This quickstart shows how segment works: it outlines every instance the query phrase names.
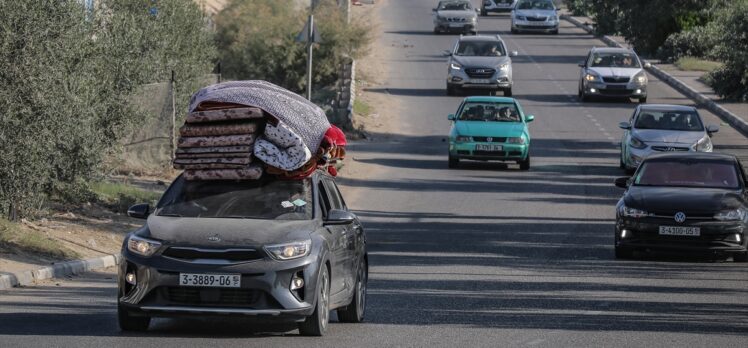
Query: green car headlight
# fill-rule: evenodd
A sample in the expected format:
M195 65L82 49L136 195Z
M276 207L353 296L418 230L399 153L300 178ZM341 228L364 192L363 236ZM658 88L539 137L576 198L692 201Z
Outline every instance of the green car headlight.
M455 142L472 142L472 137L468 136L456 136L455 138Z
M525 144L526 140L524 137L510 137L508 138L507 139L507 143L514 144Z

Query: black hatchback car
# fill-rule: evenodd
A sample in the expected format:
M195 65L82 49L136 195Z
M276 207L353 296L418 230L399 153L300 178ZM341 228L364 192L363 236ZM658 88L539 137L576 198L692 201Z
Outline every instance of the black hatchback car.
M324 333L328 324L330 310L337 309L339 320L345 322L361 322L364 318L368 269L365 233L357 217L349 211L333 179L319 170L308 178L300 180L210 181L187 181L180 176L171 184L153 211L146 203L131 207L127 215L148 219L145 225L127 236L122 249L123 259L119 266L118 316L121 330L146 330L152 317L191 316L240 316L265 321L286 321L297 322L301 334L318 336Z
M706 251L715 253L732 254L734 261L745 262L747 257L748 207L748 185L746 174L738 159L731 155L707 153L668 153L649 156L640 166L632 178L625 177L616 179L615 185L627 189L616 208L615 243L615 254L617 258L630 258L634 250L659 249L693 251Z

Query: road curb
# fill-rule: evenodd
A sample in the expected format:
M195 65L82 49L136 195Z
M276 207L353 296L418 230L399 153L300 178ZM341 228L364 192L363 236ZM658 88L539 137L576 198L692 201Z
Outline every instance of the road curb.
M121 254L113 254L100 257L83 260L77 260L59 263L49 266L30 271L26 271L18 273L4 273L0 275L0 290L5 290L13 287L33 285L35 281L61 277L78 274L90 271L108 268L117 265L121 259Z
M709 111L715 114L742 134L748 137L748 122L723 107L708 97L692 88L683 82L664 71L652 63L651 67L646 70L651 73L667 84ZM575 18L566 14L561 14L561 18L594 35L594 29L589 25L587 25ZM600 39L608 45L614 47L623 47L621 44L608 36L601 36Z

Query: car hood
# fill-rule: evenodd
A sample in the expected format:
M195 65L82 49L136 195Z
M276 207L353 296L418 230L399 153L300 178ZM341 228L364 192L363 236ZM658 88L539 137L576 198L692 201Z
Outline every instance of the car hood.
M534 9L530 10L515 10L515 14L518 15L529 17L547 17L556 15L556 11L552 10L545 10Z
M737 191L722 189L698 188L631 186L623 200L627 207L643 210L651 213L668 214L674 214L678 212L684 212L687 216L691 214L710 215L722 210L735 209L742 205L742 198Z
M518 122L496 122L474 121L457 121L454 126L456 128L457 134L465 136L482 136L505 137L520 137L524 132L525 128L525 124Z
M511 59L507 56L496 57L484 56L453 56L453 61L454 61L465 67L488 67L496 69L501 65L507 63L511 63Z
M631 68L609 67L592 67L588 69L593 71L604 77L629 77L631 78L642 70L641 68Z
M309 238L310 233L320 225L316 220L293 221L283 220L237 219L164 217L152 215L148 218L146 226L151 238L174 244L180 244L206 246L259 246L269 244L280 243ZM210 241L208 237L218 237L220 241Z
M469 19L477 16L476 12L473 10L460 10L462 11L454 10L440 10L442 11L437 11L437 15L442 17L455 18L464 18Z
M665 130L643 129L636 129L631 133L637 138L645 142L669 143L693 145L705 136L704 131L681 131Z

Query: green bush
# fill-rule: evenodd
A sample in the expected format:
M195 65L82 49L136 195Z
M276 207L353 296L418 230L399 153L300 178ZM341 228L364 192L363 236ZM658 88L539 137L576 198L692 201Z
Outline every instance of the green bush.
M591 9L591 0L564 0L564 3L572 14L572 15L577 16L585 16L589 14Z
M712 26L698 26L682 32L671 34L657 51L657 56L662 60L666 62L674 62L683 57L715 58L715 54L714 49L719 36L721 33Z
M724 65L708 75L708 81L718 95L729 100L748 101L748 0L737 0L720 12L717 22L720 27L720 33L715 50L715 55Z

